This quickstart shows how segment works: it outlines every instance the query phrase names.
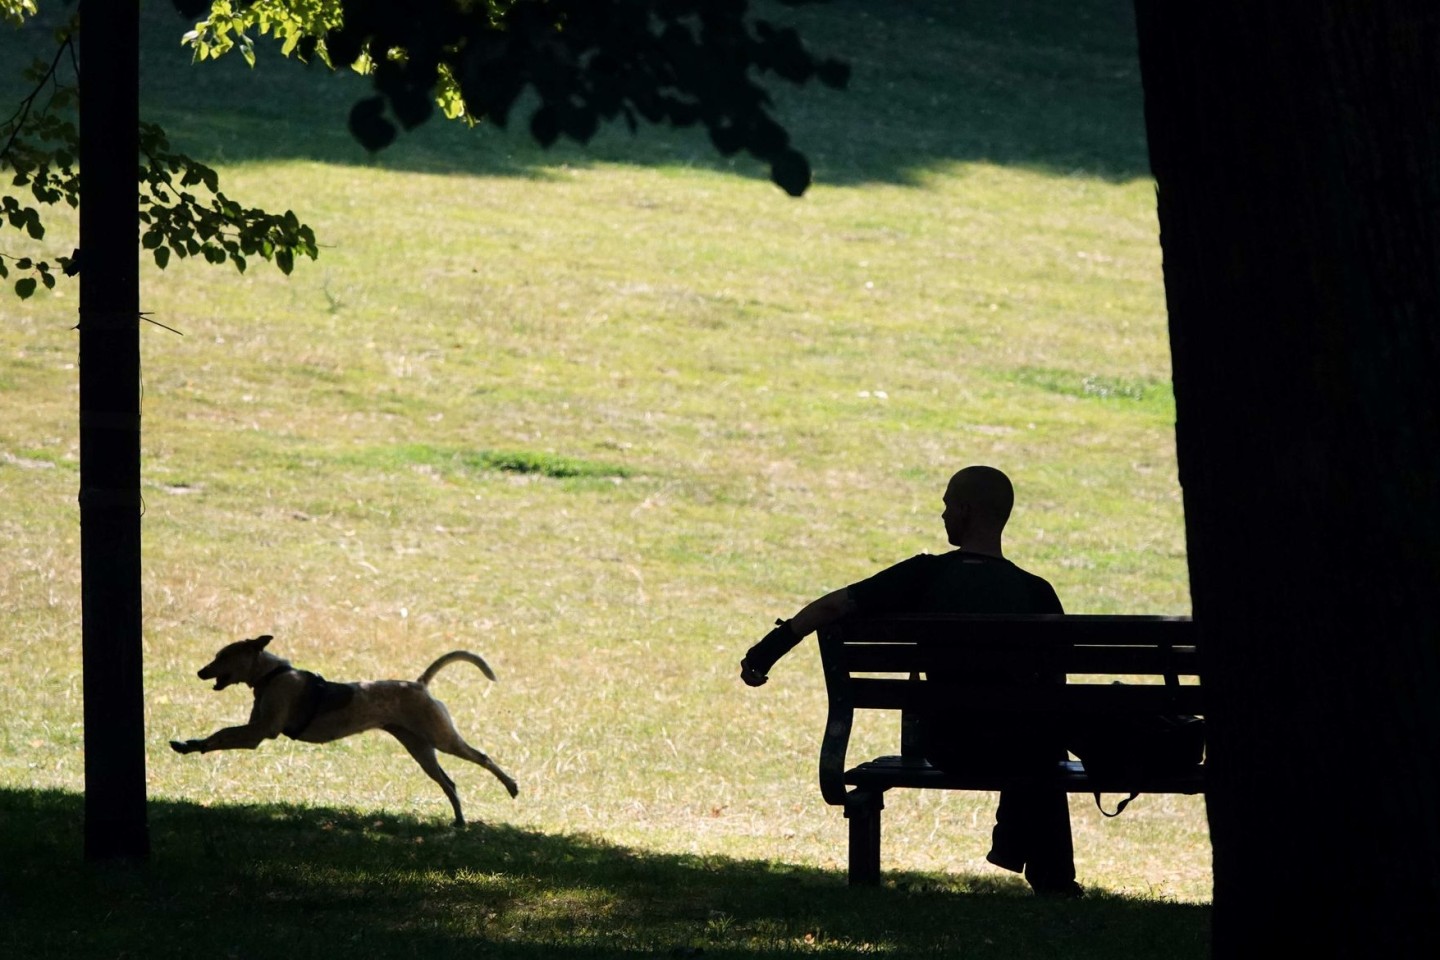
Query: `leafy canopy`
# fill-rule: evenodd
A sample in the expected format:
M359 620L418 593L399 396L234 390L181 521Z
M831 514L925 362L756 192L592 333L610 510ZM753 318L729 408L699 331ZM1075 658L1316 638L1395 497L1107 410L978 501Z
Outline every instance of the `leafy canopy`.
M270 260L288 275L297 256L318 256L315 233L290 210L278 215L243 205L221 192L218 174L212 168L172 149L162 127L142 122L139 132L137 213L141 243L162 269L175 257L201 257L214 264L229 262L243 272L252 257ZM75 114L81 72L74 46L80 25L77 15L54 32L52 56L33 62L22 73L30 90L0 127L0 165L19 192L0 197L0 232L9 227L38 242L48 235L42 208L62 203L74 208L80 203L82 179L78 169L79 137ZM81 250L46 258L8 255L0 248L0 279L13 278L13 291L22 298L31 297L40 284L53 289L58 275L73 276L81 269ZM35 12L32 0L0 0L0 14L16 24Z
M642 122L680 127L704 125L715 148L726 157L743 151L769 164L773 181L793 197L802 195L811 181L810 165L771 113L772 101L756 77L771 74L800 85L813 78L838 89L848 83L848 65L811 56L795 31L749 17L747 0L411 0L403 5L383 0L172 0L180 13L202 18L183 38L200 62L236 51L253 66L255 37L271 37L287 57L318 58L333 69L345 66L372 77L375 93L353 105L348 126L359 143L376 152L432 117L437 107L448 118L507 126L527 90L535 95L527 129L546 148L563 136L585 144L604 122L623 121L633 133ZM196 257L243 270L256 255L290 273L297 256L317 257L315 234L291 210L278 215L240 204L222 192L215 170L171 148L160 126L141 124L138 211L142 246L163 269L173 257ZM10 168L13 187L27 188L29 196L0 196L0 223L42 241L47 230L38 205L79 204L78 133L74 117L81 68L74 54L79 14L54 33L54 56L34 62L24 73L31 90L0 128L0 169ZM80 251L44 260L0 252L0 279L15 274L14 290L22 298L81 269ZM36 13L36 0L0 0L0 20L19 26Z
M26 17L34 15L37 11L35 0L0 0L0 19L14 26L22 25Z
M682 127L703 124L717 150L728 157L742 150L770 165L773 180L792 196L801 196L810 183L810 166L771 112L772 100L757 78L769 74L800 85L813 78L840 89L850 73L845 63L813 57L794 30L750 18L747 0L413 0L405 4L367 0L176 0L177 6L206 14L185 37L198 60L216 58L236 49L253 66L255 36L273 36L286 56L317 57L333 68L347 66L373 77L376 93L354 105L348 123L356 139L373 151L391 144L400 131L428 121L437 106L446 117L507 126L523 92L533 91L539 102L529 116L529 131L542 146L549 146L562 136L588 143L603 122L622 121L634 132L641 122Z

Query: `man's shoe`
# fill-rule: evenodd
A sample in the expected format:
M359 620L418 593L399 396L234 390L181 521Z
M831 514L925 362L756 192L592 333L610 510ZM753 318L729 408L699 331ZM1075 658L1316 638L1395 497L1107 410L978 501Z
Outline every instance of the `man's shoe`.
M1036 896L1051 899L1079 899L1084 897L1084 888L1075 881L1070 881L1059 884L1036 884L1032 881L1031 886Z

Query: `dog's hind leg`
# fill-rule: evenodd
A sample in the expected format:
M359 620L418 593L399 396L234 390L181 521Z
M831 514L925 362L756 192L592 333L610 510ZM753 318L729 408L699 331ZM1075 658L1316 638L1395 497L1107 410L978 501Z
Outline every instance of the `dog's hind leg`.
M454 733L447 740L437 743L437 748L446 753L469 760L485 768L497 777L505 787L512 798L518 795L518 784L483 752L474 748L463 740L458 733Z
M409 730L395 725L386 725L383 729L397 739L405 748L432 780L441 786L453 808L455 826L460 827L465 825L460 802L453 780L443 771L438 762L435 747L423 738Z

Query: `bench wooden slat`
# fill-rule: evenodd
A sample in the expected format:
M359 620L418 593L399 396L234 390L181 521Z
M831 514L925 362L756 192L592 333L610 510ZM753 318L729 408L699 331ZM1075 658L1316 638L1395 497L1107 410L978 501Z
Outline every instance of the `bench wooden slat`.
M996 791L1033 782L1037 779L981 769L954 771L940 770L923 759L883 755L845 772L845 783L865 789L887 788L904 788ZM1046 785L1077 793L1122 793L1137 792L1198 794L1204 791L1204 768L1198 765L1176 773L1143 777L1132 775L1097 777L1087 772L1079 761L1057 762L1040 776Z
M1067 684L1062 687L1006 686L962 686L907 679L853 678L850 682L851 703L855 709L928 710L951 708L967 711L993 712L998 715L1039 712L1058 713L1174 713L1199 714L1203 712L1201 687L1190 685L1170 687L1161 684Z
M880 618L853 618L826 627L827 635L840 642L904 643L961 641L1005 646L1011 648L1030 643L1044 645L1056 643L1102 645L1195 645L1194 623L1187 617L1111 615L1046 615L1024 616L911 615Z
M1198 676L1200 663L1197 648L1187 645L1166 651L1153 646L1119 645L1074 646L1050 643L1047 648L1028 651L1028 658L1035 668L1070 674L1101 674L1128 675L1173 673L1183 676ZM979 645L969 641L960 649L936 649L930 645L891 643L847 642L837 652L844 669L855 673L908 672L924 670L990 670L1015 664L1016 652L999 644Z

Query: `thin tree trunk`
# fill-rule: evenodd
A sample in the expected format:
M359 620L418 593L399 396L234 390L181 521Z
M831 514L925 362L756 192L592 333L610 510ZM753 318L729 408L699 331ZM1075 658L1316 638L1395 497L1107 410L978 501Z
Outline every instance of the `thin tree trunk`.
M143 718L141 583L138 234L137 201L138 113L138 3L134 0L86 0L82 1L80 119L83 196L80 212L81 250L79 348L80 406L80 488L85 779L85 854L88 859L143 858L148 854Z
M1194 615L1204 644L1214 786L1206 799L1214 848L1214 955L1440 956L1440 646L1440 213L1440 5L1430 0L1136 1L1151 158L1156 180L1177 400L1177 441L1185 507Z

